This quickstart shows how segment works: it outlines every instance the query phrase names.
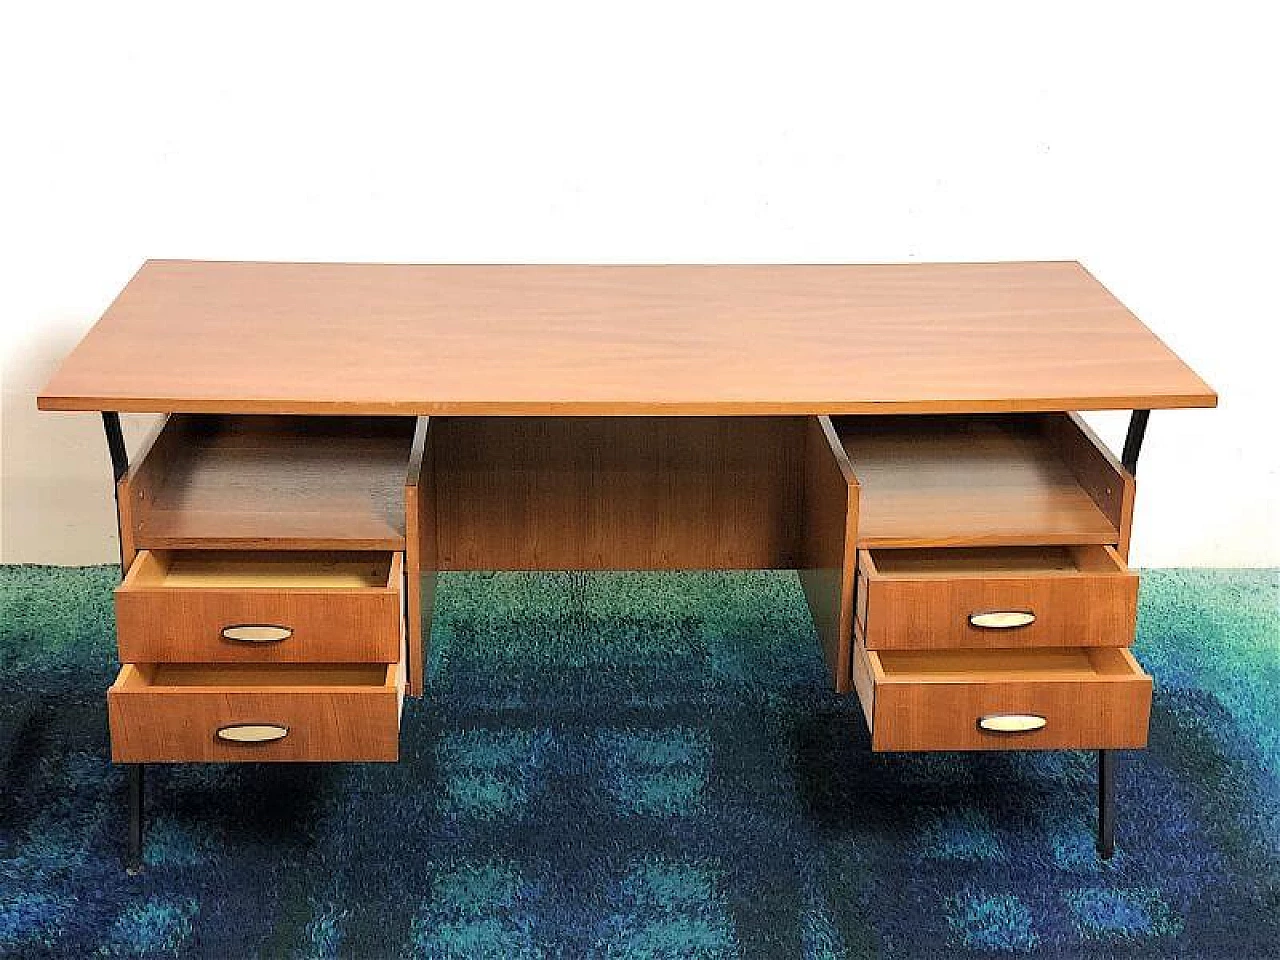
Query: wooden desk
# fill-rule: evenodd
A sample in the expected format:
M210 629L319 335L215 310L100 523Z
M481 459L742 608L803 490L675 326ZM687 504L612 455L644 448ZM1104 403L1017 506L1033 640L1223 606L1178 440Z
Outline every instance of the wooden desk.
M142 763L187 761L396 759L399 697L420 691L436 573L445 569L796 568L837 688L858 693L876 749L1098 749L1101 762L1100 851L1110 854L1113 749L1145 745L1151 683L1131 655L1137 578L1126 569L1137 453L1150 409L1215 405L1216 395L1077 263L846 266L435 266L151 261L144 266L39 395L41 410L102 410L116 473L124 579L117 596L122 673L109 695L114 759L132 764L131 864L140 856ZM1136 410L1122 463L1093 436L1074 410ZM162 430L130 467L119 433L119 412L169 413Z

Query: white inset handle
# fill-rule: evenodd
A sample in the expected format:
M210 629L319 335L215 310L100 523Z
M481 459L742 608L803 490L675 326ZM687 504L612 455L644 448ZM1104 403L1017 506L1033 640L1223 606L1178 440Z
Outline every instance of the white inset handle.
M221 632L222 637L230 641L249 643L270 643L279 642L289 638L293 632L291 628L274 625L260 625L246 624L225 627Z
M1035 614L1031 611L990 611L971 614L968 619L972 626L984 629L1013 629L1027 626L1035 621Z
M1024 714L997 714L980 717L977 722L979 729L987 732L1003 734L1016 734L1033 732L1044 728L1047 724L1046 718L1040 715Z
M268 743L284 739L288 734L288 727L272 724L236 724L220 728L215 732L218 738L229 742L250 744L257 743Z

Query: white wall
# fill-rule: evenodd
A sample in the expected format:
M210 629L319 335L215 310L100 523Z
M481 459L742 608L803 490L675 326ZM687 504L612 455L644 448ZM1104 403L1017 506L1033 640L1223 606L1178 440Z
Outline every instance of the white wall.
M1277 507L1278 269L1275 102L1280 83L1264 4L945 4L553 3L273 4L75 3L46 1L7 7L0 54L4 146L0 149L0 346L3 352L3 561L85 563L114 559L107 459L96 416L35 413L33 393L145 257L455 261L792 261L1080 259L1222 394L1220 409L1155 414L1141 471L1134 560L1145 565L1280 565ZM1106 420L1104 435L1118 444L1124 424Z

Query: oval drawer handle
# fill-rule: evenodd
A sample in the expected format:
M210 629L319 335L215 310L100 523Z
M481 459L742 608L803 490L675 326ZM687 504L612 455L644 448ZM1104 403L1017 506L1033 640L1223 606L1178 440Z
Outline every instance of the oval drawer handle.
M216 731L216 735L219 739L235 743L268 743L284 739L288 734L288 727L274 724L257 723L259 724L237 724L221 727Z
M293 632L291 628L274 625L261 625L246 624L228 626L222 629L221 636L229 641L248 643L272 643L282 641L292 636Z
M1047 719L1043 716L1031 714L996 714L980 717L977 722L978 728L987 732L1003 734L1016 734L1033 732L1044 728L1047 724Z
M1035 620L1035 614L1031 611L987 611L969 615L968 621L972 626L983 629L1014 629L1031 625Z

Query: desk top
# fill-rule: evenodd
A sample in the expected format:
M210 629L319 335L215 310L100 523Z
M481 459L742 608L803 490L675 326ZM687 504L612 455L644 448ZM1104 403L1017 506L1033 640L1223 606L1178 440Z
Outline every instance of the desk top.
M691 415L1030 411L1214 406L1216 394L1081 266L1072 262L818 266L458 266L147 261L38 396L40 409L187 412L508 415Z

